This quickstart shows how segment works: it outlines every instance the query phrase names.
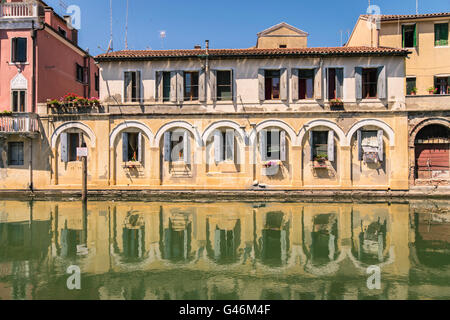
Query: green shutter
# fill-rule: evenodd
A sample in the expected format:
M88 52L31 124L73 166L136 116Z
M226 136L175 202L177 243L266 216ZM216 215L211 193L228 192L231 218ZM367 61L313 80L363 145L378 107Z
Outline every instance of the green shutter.
M414 47L417 47L417 25L414 25L414 38L413 43Z
M402 47L405 48L405 26L402 26Z

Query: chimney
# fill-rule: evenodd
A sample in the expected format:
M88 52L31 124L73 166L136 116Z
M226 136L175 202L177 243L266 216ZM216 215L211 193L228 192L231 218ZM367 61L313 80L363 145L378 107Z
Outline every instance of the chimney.
M68 27L72 29L72 20L70 15L64 15L63 17Z
M198 45L198 44L194 46L194 49L201 49L201 45Z

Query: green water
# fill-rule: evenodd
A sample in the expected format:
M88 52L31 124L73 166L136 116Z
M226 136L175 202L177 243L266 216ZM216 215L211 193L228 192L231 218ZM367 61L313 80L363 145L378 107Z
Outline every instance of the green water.
M89 202L86 208L80 202L34 202L0 201L0 300L17 299L222 299L286 299L450 299L450 202L386 203L166 203L140 202ZM380 288L368 288L368 266L378 266L380 271ZM77 266L80 271L80 289L69 290L67 283L75 283L67 271L70 266Z

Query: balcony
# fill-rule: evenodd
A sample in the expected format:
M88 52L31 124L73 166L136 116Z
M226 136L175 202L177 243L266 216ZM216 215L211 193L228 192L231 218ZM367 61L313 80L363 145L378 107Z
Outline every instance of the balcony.
M14 27L10 25L13 22L29 22L34 20L38 22L39 17L43 16L44 12L43 6L39 2L35 1L27 1L29 2L24 2L4 3L0 4L0 29L10 28Z
M39 126L37 117L35 114L17 113L19 114L4 115L0 114L0 137L3 137L11 135L21 135L26 136L32 138L39 134Z

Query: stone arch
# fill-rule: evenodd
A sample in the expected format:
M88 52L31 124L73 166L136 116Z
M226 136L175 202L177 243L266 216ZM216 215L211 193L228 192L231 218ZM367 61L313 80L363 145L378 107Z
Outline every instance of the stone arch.
M161 127L158 131L154 139L153 145L156 147L159 146L160 141L163 135L166 131L168 131L173 128L183 128L192 133L198 146L201 147L202 145L202 139L198 131L194 126L189 123L185 121L174 121L166 124Z
M308 132L312 129L319 126L323 126L327 127L331 129L335 132L339 139L341 145L343 146L347 146L347 142L345 134L341 128L338 125L331 121L327 120L313 120L305 125L301 130L299 134L298 140L300 145L301 145L306 134Z
M416 136L420 130L429 125L441 125L450 128L450 120L449 120L442 118L429 118L423 120L416 125L411 131L409 137L409 145L413 147L415 143L415 140Z
M222 120L224 121L219 121L215 122L209 126L207 128L204 132L202 136L202 140L205 146L211 134L216 130L216 129L226 127L232 128L236 130L244 143L246 144L248 143L247 139L247 135L245 131L240 125L235 122L226 120Z
M375 126L383 130L387 135L389 139L390 144L391 148L395 146L395 134L391 127L384 122L380 120L374 119L367 119L359 121L352 126L347 135L347 145L351 145L351 141L356 131L365 126Z
M79 122L68 122L63 124L56 129L52 135L51 140L51 147L54 148L56 147L57 139L59 138L60 134L69 129L75 128L79 129L85 133L89 138L91 143L91 147L95 147L96 145L96 137L94 133L90 127L83 123Z
M288 134L291 140L292 145L294 146L298 146L297 137L296 133L295 132L290 125L289 125L283 121L279 120L265 120L257 125L253 131L251 133L249 139L249 143L252 147L255 143L256 137L257 137L257 133L266 128L271 127L278 127L286 131Z
M138 129L145 133L150 142L150 145L153 145L154 136L151 130L144 123L137 121L125 121L117 126L113 129L110 135L110 147L113 147L116 139L119 134L124 130L129 128L133 128Z

